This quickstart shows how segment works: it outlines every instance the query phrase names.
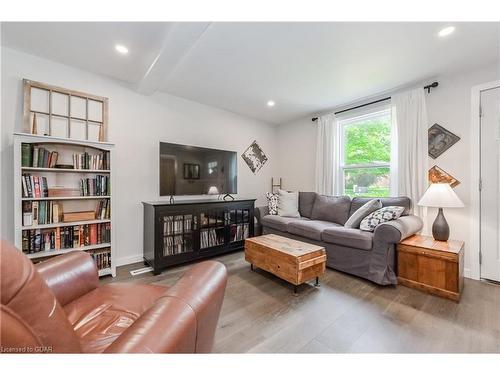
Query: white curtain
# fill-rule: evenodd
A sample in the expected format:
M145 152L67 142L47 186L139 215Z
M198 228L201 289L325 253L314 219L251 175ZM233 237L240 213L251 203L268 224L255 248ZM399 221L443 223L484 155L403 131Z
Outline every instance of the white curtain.
M316 192L320 194L331 195L339 194L337 189L338 181L337 175L338 171L338 135L337 122L334 114L329 114L329 115L318 117L317 124L318 128L317 133L316 169Z
M424 193L428 185L428 123L424 88L420 88L393 95L391 100L392 108L393 130L395 144L391 153L391 182L391 194L410 197L413 203L414 213L425 221L426 210L416 205Z

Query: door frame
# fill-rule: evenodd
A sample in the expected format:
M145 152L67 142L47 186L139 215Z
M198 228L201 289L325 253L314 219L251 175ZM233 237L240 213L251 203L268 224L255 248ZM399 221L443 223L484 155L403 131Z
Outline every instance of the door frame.
M471 92L471 128L470 132L471 140L470 146L471 156L470 170L471 176L470 207L470 244L468 248L470 256L469 269L464 270L465 276L473 279L480 280L480 220L481 216L480 207L480 197L481 193L479 189L480 179L480 120L480 98L481 92L498 87L500 87L500 80L497 80L478 85L472 87Z

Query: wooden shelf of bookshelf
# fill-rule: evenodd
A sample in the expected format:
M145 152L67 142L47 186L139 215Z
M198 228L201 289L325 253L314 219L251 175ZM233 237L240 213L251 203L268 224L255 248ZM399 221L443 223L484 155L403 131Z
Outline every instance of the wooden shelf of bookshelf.
M78 247L74 248L70 248L51 250L40 251L35 253L26 254L28 258L33 259L46 257L51 256L63 254L73 251L82 251L95 250L103 248L111 247L111 243L104 243L100 244Z
M25 226L22 227L23 230L38 229L45 229L61 227L68 226L82 225L93 224L108 223L112 221L109 219L96 219L94 220L79 221L73 222L63 222L39 225Z
M29 167L21 167L22 171L25 172L44 172L65 173L63 172L70 173L78 173L101 174L108 174L112 171L108 170L88 169L77 169L55 168L51 168Z
M51 197L31 198L23 198L20 200L25 201L38 201L59 200L84 200L107 199L112 197L108 195L106 196L84 196L64 197Z
M86 175L104 175L111 186L113 185L113 170L114 144L106 142L84 141L54 137L21 133L14 133L14 200L15 244L19 249L23 249L23 235L26 243L26 237L40 236L42 242L46 243L50 239L52 247L57 247L52 242L55 232L58 228L67 227L87 226L88 230L94 230L93 225L109 225L108 236L105 243L96 244L99 240L90 239L84 242L91 245L70 248L46 250L29 253L25 250L29 258L38 261L46 257L63 254L77 250L95 253L97 257L107 253L107 248L110 248L110 255L104 257L105 261L100 263L99 276L110 275L115 276L116 272L115 257L115 236L113 228L113 194L107 195L33 197L23 197L23 175L27 175L43 177L46 182L45 186L49 188L56 186L75 189L79 188L81 179L96 177ZM81 211L95 211L99 206L98 200L106 201L109 206L108 218L104 219L87 220L34 225L23 225L23 207L36 202L53 201L59 205L59 213ZM30 163L26 163L26 153L23 163L23 144L30 144L31 148L24 146L28 150L31 158L35 145L50 152L57 151L57 161L61 164L74 165L73 154L82 154L97 155L95 160L106 152L106 164L111 168L95 169L76 169L33 166L34 156ZM43 215L50 215L44 212L50 204L46 205L43 211ZM30 238L28 246L33 246ZM79 235L75 227L75 236ZM35 242L36 250L40 246ZM29 207L26 215L30 215ZM43 165L47 165L46 158Z

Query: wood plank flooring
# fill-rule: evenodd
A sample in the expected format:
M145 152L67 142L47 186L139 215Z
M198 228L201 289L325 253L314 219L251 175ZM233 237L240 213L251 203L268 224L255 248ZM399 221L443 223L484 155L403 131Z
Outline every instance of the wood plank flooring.
M312 283L299 287L299 295L294 298L291 285L262 270L251 271L242 251L215 258L227 266L229 276L225 298L215 339L214 352L223 353L324 353L347 352L391 352L416 353L439 352L444 353L467 352L476 353L491 352L500 353L500 285L466 279L463 295L460 304L402 286L380 287L368 281L332 270L328 268L319 288L315 288ZM117 278L106 277L101 282L133 282L172 286L190 265L169 269L156 277L149 273L132 277L128 271L143 267L142 262L118 268Z

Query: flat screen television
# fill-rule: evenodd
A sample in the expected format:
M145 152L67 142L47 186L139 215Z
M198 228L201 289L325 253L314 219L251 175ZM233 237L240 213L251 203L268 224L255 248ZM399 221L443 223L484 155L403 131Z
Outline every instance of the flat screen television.
M236 152L230 151L184 145L160 142L159 183L160 196L187 195L220 194L237 194L237 156Z

